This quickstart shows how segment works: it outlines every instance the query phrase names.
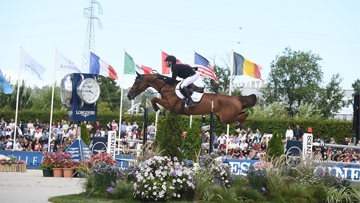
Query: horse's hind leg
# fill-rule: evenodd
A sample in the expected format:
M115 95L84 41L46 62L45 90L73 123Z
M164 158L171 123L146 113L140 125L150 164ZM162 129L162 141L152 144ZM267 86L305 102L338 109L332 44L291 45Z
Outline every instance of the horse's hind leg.
M248 112L240 112L236 119L239 123L240 128L242 128L242 125L245 121L248 116Z

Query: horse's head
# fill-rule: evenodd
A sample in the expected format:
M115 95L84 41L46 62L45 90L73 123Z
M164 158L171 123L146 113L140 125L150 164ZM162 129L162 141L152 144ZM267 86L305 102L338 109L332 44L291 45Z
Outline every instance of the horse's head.
M143 81L144 75L137 72L136 71L137 77L136 75L135 81L127 95L128 99L131 100L133 99L147 88L148 88L148 85Z

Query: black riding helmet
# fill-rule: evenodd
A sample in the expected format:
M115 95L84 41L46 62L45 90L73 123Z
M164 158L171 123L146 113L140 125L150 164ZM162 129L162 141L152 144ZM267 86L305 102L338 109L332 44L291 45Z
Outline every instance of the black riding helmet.
M175 64L176 62L176 57L171 55L169 55L169 57L168 55L164 61L169 61L173 63L171 64Z

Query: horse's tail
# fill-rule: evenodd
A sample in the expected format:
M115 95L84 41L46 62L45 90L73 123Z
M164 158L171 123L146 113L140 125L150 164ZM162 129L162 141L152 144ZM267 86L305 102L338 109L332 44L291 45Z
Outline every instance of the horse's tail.
M255 94L250 94L252 95L244 96L238 96L239 101L241 102L243 109L252 107L256 104L257 98Z

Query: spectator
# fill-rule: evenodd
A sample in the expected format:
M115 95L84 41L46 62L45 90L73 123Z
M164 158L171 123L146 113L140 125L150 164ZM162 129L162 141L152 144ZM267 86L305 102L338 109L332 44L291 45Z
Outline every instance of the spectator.
M120 127L120 134L121 132L120 137L123 138L126 136L126 131L127 125L125 121L123 121Z
M9 137L11 136L7 136L7 140L4 142L6 143L5 148L6 150L10 150L13 149L13 140Z
M112 120L111 126L111 130L117 132L118 132L119 128L118 130L118 125L115 120Z
M42 135L42 130L43 129L39 128L35 131L34 138L34 139L39 140L41 137L42 139L43 133Z
M226 158L226 154L225 151L221 151L220 154L221 155L216 158L215 157L215 161L218 163L222 163Z
M155 123L151 123L150 127L149 125L147 129L147 135L148 133L147 138L152 141L153 141L155 140L156 128L154 124Z
M34 146L34 151L41 151L42 149L42 145L41 145L39 140L36 140Z
M303 132L303 131L298 124L297 126L296 124L296 128L294 130L294 136L296 140L302 140Z
M288 140L292 140L294 136L294 132L290 125L289 125L287 130L286 131L286 137Z
M102 129L102 127L99 121L96 121L93 127L94 132L98 131L97 130L101 131Z
M227 139L224 133L223 132L219 138L218 137L219 149L221 150L225 150L226 148Z

